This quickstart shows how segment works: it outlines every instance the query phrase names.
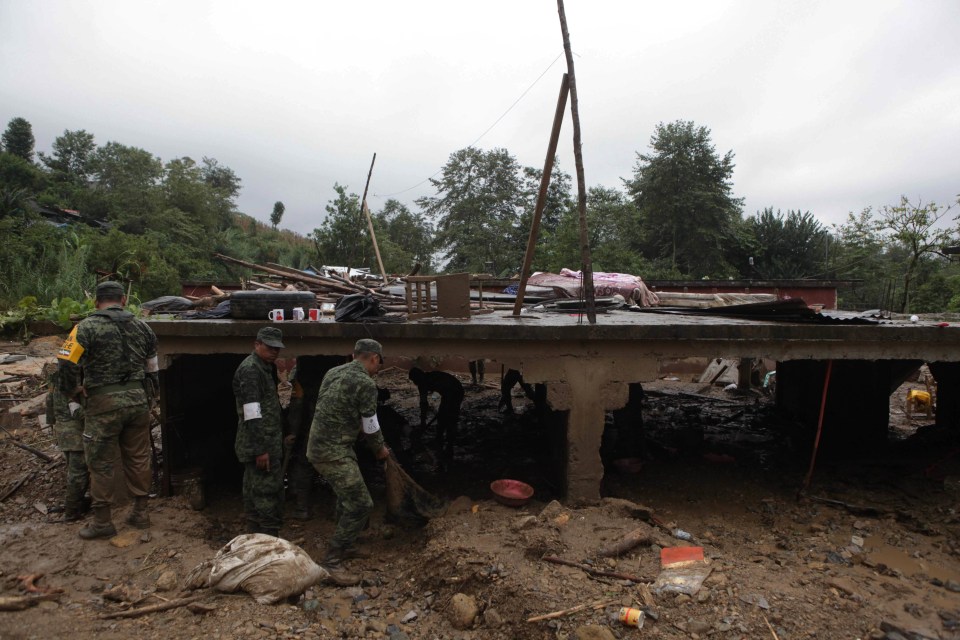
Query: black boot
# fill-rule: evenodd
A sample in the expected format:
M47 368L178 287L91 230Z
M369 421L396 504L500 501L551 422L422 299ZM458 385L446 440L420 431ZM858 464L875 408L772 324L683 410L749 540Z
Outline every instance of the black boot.
M112 522L110 506L94 507L94 520L79 532L80 537L84 539L109 538L115 536L117 532Z

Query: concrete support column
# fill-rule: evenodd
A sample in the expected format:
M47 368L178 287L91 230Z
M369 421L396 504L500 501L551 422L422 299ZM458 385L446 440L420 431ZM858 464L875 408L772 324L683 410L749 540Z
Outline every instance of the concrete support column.
M936 362L929 365L932 374L937 384L936 411L936 425L951 429L956 436L960 438L960 363L952 362Z

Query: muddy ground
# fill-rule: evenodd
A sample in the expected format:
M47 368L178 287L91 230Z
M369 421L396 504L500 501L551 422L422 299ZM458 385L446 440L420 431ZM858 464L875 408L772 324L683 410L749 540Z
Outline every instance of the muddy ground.
M205 510L194 511L182 496L151 499L153 525L146 533L121 524L128 506L114 516L121 534L112 541L83 541L76 535L82 525L59 522L64 469L51 434L33 417L9 416L9 408L41 391L34 376L0 376L0 422L15 438L55 457L50 464L0 438L0 496L27 478L0 506L0 597L19 595L17 575L43 573L39 584L64 590L57 598L20 612L0 612L0 638L362 638L421 639L500 638L960 638L960 518L958 514L960 445L940 437L925 416L904 415L905 387L891 396L891 438L885 451L817 462L810 489L797 499L809 464L810 436L774 412L771 400L759 394L737 395L691 382L689 375L645 385L643 447L625 463L613 463L625 453L605 439L604 501L580 507L552 501L560 496L554 463L556 434L525 397L514 397L518 417L498 413L498 372L488 372L487 385L472 386L467 375L463 420L451 461L436 450L431 432L397 428L386 432L405 467L424 487L452 503L445 515L416 530L385 522L383 471L368 459L363 466L377 506L372 523L360 542L374 557L347 563L364 581L357 588L314 587L298 599L280 605L260 605L244 594L210 594L206 614L181 608L130 619L104 619L105 614L179 598L185 575L243 528L238 487L210 487ZM654 594L662 547L701 545L712 571L695 595ZM318 557L333 528L331 492L317 481L312 521L288 521L281 534ZM386 371L377 382L393 392L389 405L410 423L418 423L416 393L401 371ZM488 484L501 476L521 479L537 489L532 501L517 509L493 501ZM639 528L649 540L615 558L598 558L598 550ZM40 339L28 345L1 343L0 352L50 357L58 339ZM647 614L642 630L624 626L614 618L621 606L643 607ZM469 629L456 629L451 618L464 610L459 593L471 597L478 608ZM623 577L605 577L542 560L553 555ZM528 618L583 605L598 606L544 621L528 622ZM677 527L693 535L689 543L670 535Z

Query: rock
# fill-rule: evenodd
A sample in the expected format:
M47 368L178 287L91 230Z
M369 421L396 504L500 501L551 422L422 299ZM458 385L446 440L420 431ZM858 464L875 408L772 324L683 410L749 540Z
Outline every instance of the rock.
M825 580L825 584L830 587L834 588L843 593L849 596L857 596L857 591L855 585L851 580L840 577L829 577Z
M528 515L514 521L511 525L512 531L520 531L534 527L538 523L538 519L536 516Z
M133 529L122 532L109 540L110 544L118 548L126 548L138 542L140 537L140 531Z
M503 623L502 617L494 608L489 608L484 611L483 620L485 626L492 628L499 628Z
M417 619L418 617L418 612L414 610L410 610L405 614L401 620L402 623L407 624Z
M48 610L53 610L58 609L60 605L54 601L42 601L37 604L38 608Z
M156 590L162 592L167 591L171 591L177 588L178 583L176 573L172 570L168 570L161 573L156 582Z
M574 637L578 640L616 640L616 637L608 627L597 625L587 625L576 629Z
M560 502L553 500L545 506L543 510L539 513L539 518L544 521L551 520L561 515L564 511L564 507Z
M371 619L366 622L366 630L371 631L383 635L387 633L388 625L384 621L377 619Z
M470 511L473 505L472 499L467 496L459 496L450 503L445 514L450 514L465 513Z
M457 593L452 598L449 611L449 617L452 625L459 630L465 630L470 628L473 624L479 612L478 606L474 597L461 593Z
M706 634L711 628L710 623L702 620L689 620L686 627L687 632L702 635Z

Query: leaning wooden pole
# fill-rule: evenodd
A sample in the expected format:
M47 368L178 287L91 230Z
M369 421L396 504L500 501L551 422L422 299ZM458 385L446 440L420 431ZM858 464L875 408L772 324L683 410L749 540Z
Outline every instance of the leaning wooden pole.
M525 291L530 274L531 266L539 231L540 222L545 206L560 133L569 89L569 74L564 74L562 78L560 93L558 98L556 110L538 195L522 268L519 286L513 312L513 316L519 316L522 308Z
M368 223L368 227L379 268L383 279L383 284L386 285L387 281L386 273L384 267L378 245L372 221L372 217L368 207L366 199L376 157L376 153L374 153L368 174L361 204L361 207Z
M571 112L573 123L573 141L578 189L578 200L579 228L583 282L582 287L586 302L587 317L590 324L596 324L595 300L592 265L586 217L586 191L581 148L581 135L576 84L573 59L566 19L563 0L557 0L564 47L568 69L571 106Z

